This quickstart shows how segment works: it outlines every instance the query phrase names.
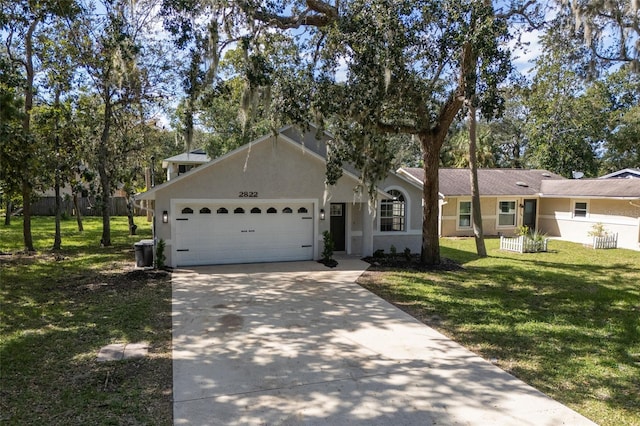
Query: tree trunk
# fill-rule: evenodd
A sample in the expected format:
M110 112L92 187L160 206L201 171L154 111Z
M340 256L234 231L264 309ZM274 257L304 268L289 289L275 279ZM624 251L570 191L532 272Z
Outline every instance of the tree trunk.
M76 191L74 191L73 194L73 200L74 208L76 213L76 217L78 229L78 232L83 232L83 225L80 208L78 202L78 195Z
M472 223L477 253L481 257L487 257L486 247L484 239L482 219L480 199L478 179L477 160L476 148L477 144L476 119L476 109L470 102L469 107L469 163L471 179L472 207Z
M61 250L61 204L60 187L61 183L59 162L56 161L55 168L54 188L55 194L55 230L54 243L52 249L55 250ZM59 151L60 153L58 130L58 123L59 117L56 112L55 121L55 126L54 126L56 134L54 135L55 141L55 158L58 159ZM60 98L60 91L56 89L55 98L55 103L56 111L59 110Z
M34 251L31 229L31 194L32 190L31 177L31 155L33 142L30 136L30 123L31 113L33 106L33 91L34 77L33 54L33 35L40 19L35 19L30 25L25 37L25 59L26 83L24 89L24 113L22 125L23 134L25 138L25 151L26 157L23 165L22 182L23 214L23 232L24 246L26 251Z
M61 250L61 208L60 183L60 173L57 167L55 174L55 181L54 185L55 195L55 234L54 239L53 250Z
M439 197L438 193L439 189L438 173L439 165L439 153L441 145L437 143L432 134L424 134L420 136L423 153L424 172L423 193L423 216L422 237L421 260L422 264L431 266L440 264L439 235L438 229L439 213Z
M127 208L128 222L130 234L131 236L136 235L137 225L135 225L134 218L134 210L133 197L131 194L127 194Z
M110 129L112 110L111 98L109 92L109 87L105 88L106 95L104 98L105 102L104 123L100 144L98 151L98 171L100 182L100 186L102 194L102 202L100 206L103 226L102 236L100 244L104 247L111 246L110 233L110 214L109 210L110 200L110 178L107 171L108 153L108 144L110 136Z
M8 198L6 202L6 209L4 225L8 227L11 223L12 203L11 199L7 196Z

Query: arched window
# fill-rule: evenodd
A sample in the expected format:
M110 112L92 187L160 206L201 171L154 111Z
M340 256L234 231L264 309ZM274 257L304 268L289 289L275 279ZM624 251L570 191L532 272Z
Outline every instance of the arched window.
M298 213L305 214L303 213L308 213L308 212L307 208L303 207L301 207L298 209Z
M192 214L194 213L193 209L192 209L188 207L184 207L186 208L182 209L181 213L184 214Z
M405 210L406 204L404 194L397 190L393 189L387 192L392 198L383 200L381 202L380 227L381 231L405 231Z
M211 214L211 210L209 208L205 207L201 209L200 209L199 213L202 214Z
M228 210L226 208L222 207L221 207L217 209L217 214L228 214Z
M267 213L269 214L273 214L277 213L277 211L274 207L270 207L269 209L268 207Z
M245 210L243 208L239 207L234 210L234 214L244 214L245 212Z
M250 212L253 214L259 214L261 213L261 209L257 207L253 207L255 208L252 208Z
M282 213L286 213L289 214L293 212L291 208L289 207L285 207L282 211Z

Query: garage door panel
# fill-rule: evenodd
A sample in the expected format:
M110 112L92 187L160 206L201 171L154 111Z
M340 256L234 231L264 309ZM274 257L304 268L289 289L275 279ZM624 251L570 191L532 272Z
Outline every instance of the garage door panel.
M313 204L263 202L253 205L245 205L221 204L213 202L204 204L192 205L187 204L176 206L179 213L187 207L195 213L187 215L179 215L176 225L176 258L178 266L185 266L205 264L242 263L296 260L313 260ZM242 207L245 213L233 213L238 207ZM226 209L227 214L220 214L218 209ZM212 212L208 214L200 214L201 209ZM250 213L253 208L259 209L260 213ZM270 210L277 213L266 213Z

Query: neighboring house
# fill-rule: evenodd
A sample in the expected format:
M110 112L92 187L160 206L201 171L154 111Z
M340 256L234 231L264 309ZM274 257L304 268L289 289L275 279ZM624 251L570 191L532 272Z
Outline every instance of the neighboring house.
M627 168L614 172L610 173L600 177L600 179L623 178L640 178L640 169Z
M601 223L609 233L618 233L618 247L638 250L640 246L640 179L582 179L578 180L553 181L543 182L541 190L540 228L550 236L559 236L566 240L578 242L589 242L590 238L588 234L596 223Z
M195 149L185 153L184 153L165 159L162 163L162 168L167 170L167 181L172 179L191 170L193 168L206 163L210 161L210 159L203 149Z
M537 229L538 225L539 194L542 182L549 180L565 180L562 176L543 170L503 169L478 169L478 178L483 220L483 230L486 235L513 235L519 226L525 225L532 229ZM473 236L471 216L471 178L469 169L457 169L443 168L439 170L440 216L440 236ZM420 168L403 168L398 170L398 174L406 176L421 184L424 178L424 171Z
M588 234L596 223L601 223L610 233L618 233L618 247L639 250L640 246L640 179L568 179L544 170L502 169L478 169L478 175L484 235L513 235L518 227L524 225L553 237L586 244L590 238ZM470 174L469 169L440 169L439 174L439 190L441 197L440 236L472 236ZM424 174L423 169L411 168L398 169L398 174L406 176L417 182L422 182Z
M354 170L346 168L335 186L325 186L327 142L332 136L325 132L317 139L318 130L313 127L306 133L291 125L280 130L277 135L267 135L178 176L169 174L170 180L138 195L137 200L154 200L155 237L166 242L166 265L174 266L320 259L323 247L323 231L330 231L335 242L334 251L366 256L378 249L389 251L393 244L400 253L407 248L418 253L421 247L422 212L422 184L392 172L379 184L377 211L370 211L367 194ZM179 160L166 163L185 164Z

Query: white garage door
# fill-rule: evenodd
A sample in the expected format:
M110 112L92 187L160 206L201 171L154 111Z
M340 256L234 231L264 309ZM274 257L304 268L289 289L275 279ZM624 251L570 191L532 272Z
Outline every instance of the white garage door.
M174 250L177 266L304 260L313 259L313 205L308 203L257 202L253 204L187 203L177 205Z

